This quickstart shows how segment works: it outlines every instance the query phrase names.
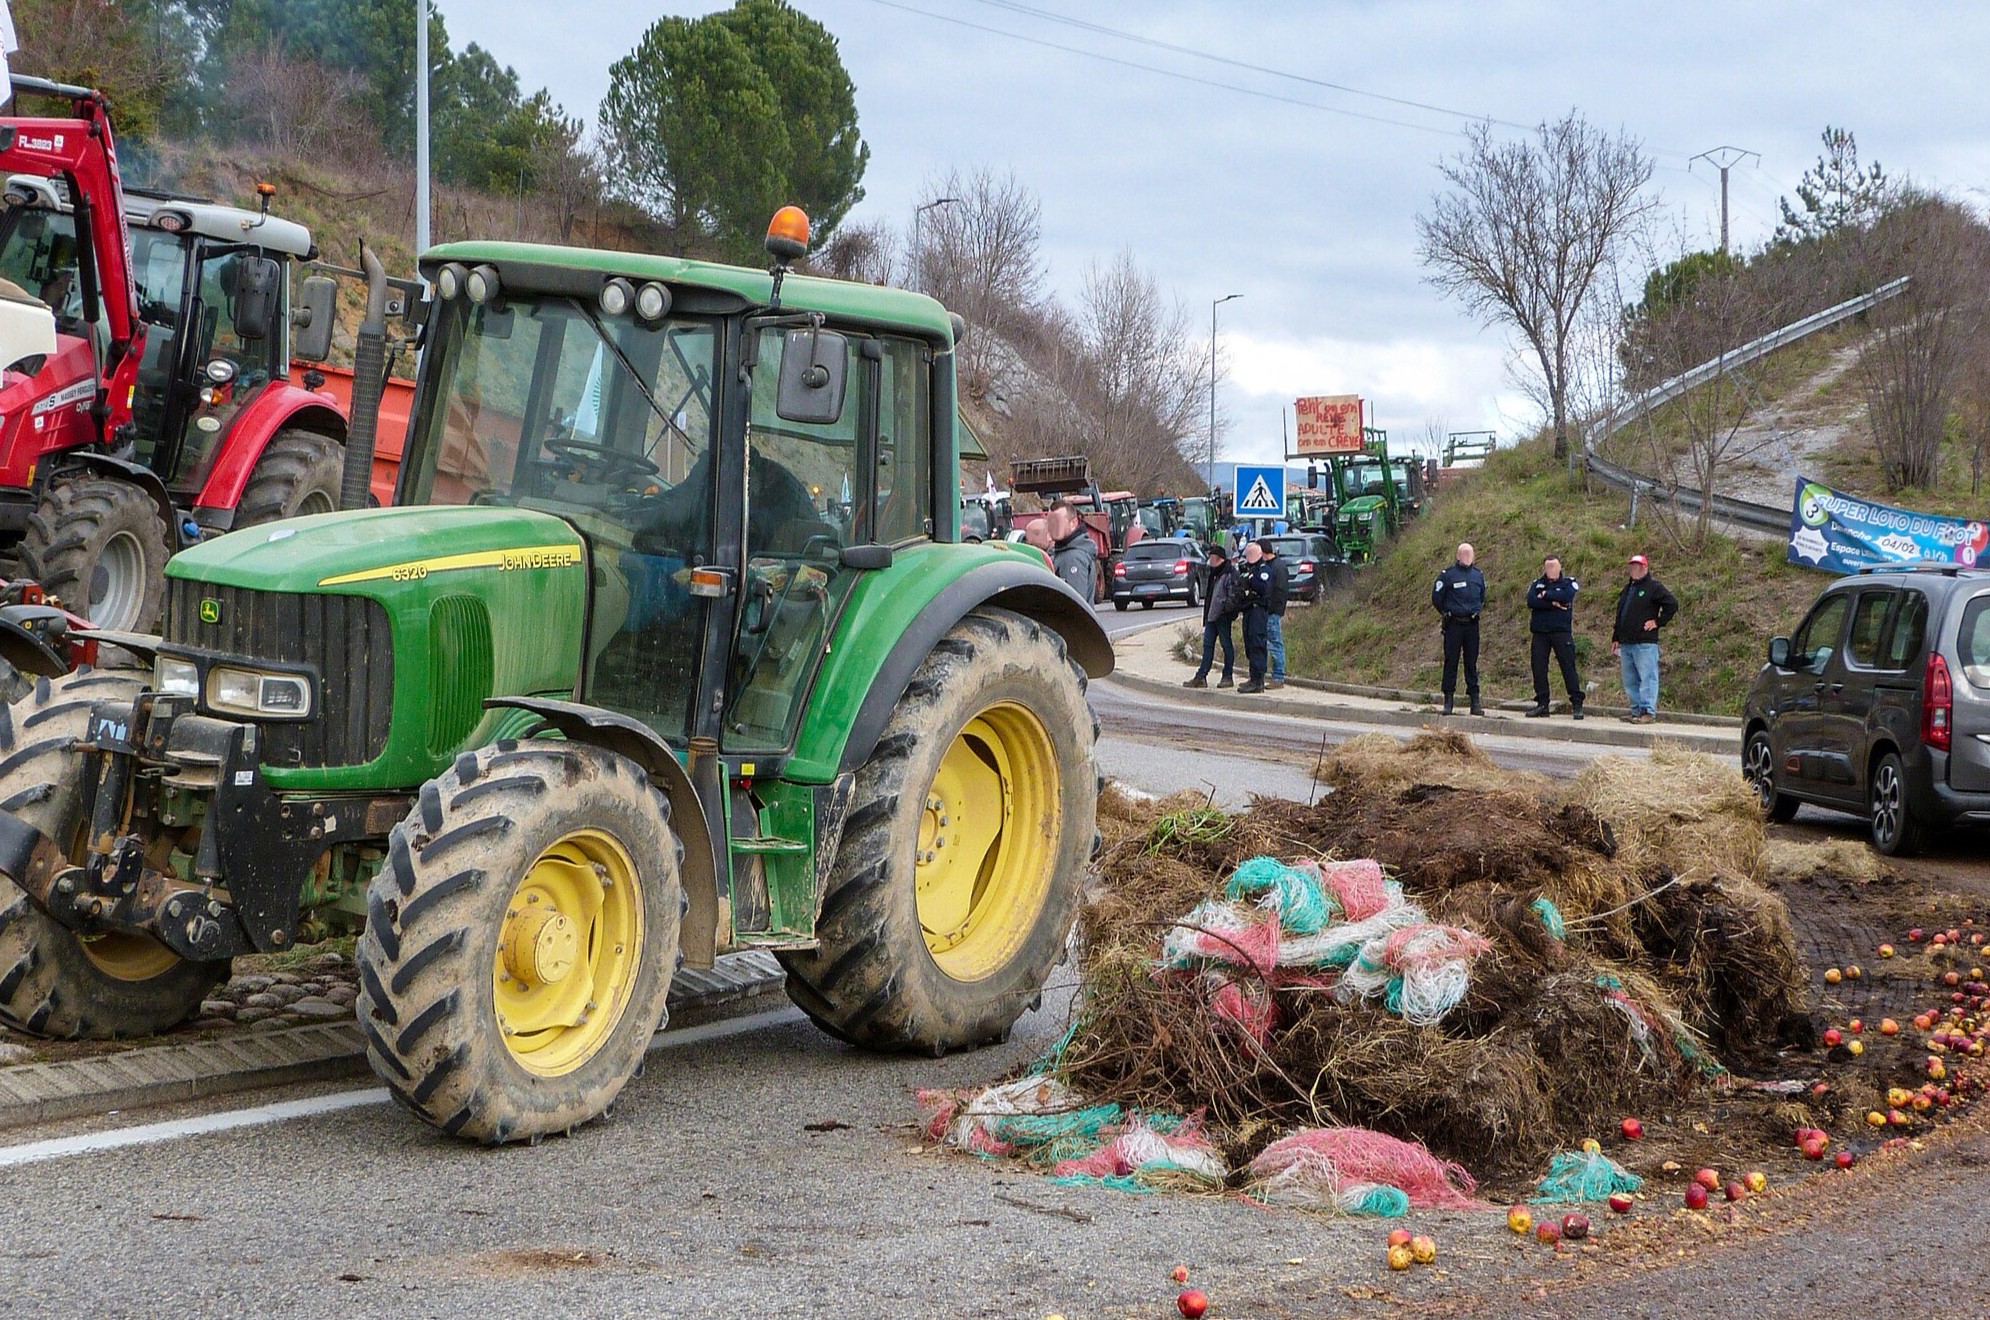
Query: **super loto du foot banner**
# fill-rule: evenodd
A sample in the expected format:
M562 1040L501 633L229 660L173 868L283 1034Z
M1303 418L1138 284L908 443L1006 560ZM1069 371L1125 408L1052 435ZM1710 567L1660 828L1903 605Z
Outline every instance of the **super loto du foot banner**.
M1787 555L1790 563L1843 575L1876 565L1934 561L1967 566L1990 562L1990 523L1913 512L1867 501L1801 477L1797 478Z

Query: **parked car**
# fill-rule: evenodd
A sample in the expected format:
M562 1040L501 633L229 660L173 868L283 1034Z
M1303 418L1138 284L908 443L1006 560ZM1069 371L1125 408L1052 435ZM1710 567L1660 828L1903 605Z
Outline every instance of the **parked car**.
M1802 802L1866 816L1873 847L1889 856L1914 852L1932 828L1990 821L1990 570L1935 565L1866 571L1828 586L1792 637L1771 640L1768 661L1752 685L1744 713L1743 769L1773 820L1788 820Z
M1206 555L1194 541L1170 538L1141 540L1130 546L1112 562L1110 594L1115 610L1123 611L1136 602L1149 609L1163 601L1179 601L1194 609L1200 606L1207 583Z
M1291 599L1312 603L1322 596L1331 568L1344 562L1331 536L1316 534L1291 534L1272 538L1280 556L1288 566Z

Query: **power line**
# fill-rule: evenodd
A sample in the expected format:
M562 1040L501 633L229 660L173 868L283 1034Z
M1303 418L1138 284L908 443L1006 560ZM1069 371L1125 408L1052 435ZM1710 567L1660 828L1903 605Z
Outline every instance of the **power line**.
M1272 67L1227 57L1020 3L1016 0L977 0L984 5L1022 15L1218 64L1357 96L1478 122L1482 121L1531 132L1537 126L1370 91Z
M950 15L937 13L893 0L870 0L884 7L981 32L1126 68L1135 69L1194 84L1238 93L1270 101L1381 124L1445 136L1464 136L1459 129L1437 127L1365 113L1188 74L993 27Z

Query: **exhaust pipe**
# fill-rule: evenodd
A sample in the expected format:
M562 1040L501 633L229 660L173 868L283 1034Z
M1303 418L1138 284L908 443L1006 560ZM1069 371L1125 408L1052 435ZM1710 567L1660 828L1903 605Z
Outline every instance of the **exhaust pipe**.
M387 275L383 264L368 246L361 244L361 264L367 278L367 297L364 318L357 333L354 357L354 384L341 487L341 509L350 510L367 508L386 373L386 313Z

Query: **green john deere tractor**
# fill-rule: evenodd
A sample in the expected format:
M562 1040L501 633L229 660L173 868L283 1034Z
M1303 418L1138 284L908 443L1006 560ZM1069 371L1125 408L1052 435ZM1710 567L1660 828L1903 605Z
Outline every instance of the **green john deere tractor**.
M1003 1039L1064 953L1095 833L1094 727L1084 688L1113 661L1094 616L1026 547L960 539L953 346L960 324L929 298L786 273L806 245L806 217L787 209L770 232L771 273L661 257L499 243L449 244L422 260L435 292L395 508L320 515L216 538L171 560L163 637L118 639L153 660L152 674L89 671L46 682L0 717L0 1007L9 1023L61 1039L148 1035L189 1018L235 957L357 931L358 1017L375 1070L404 1104L441 1129L490 1144L567 1130L602 1113L641 1064L676 968L750 946L777 952L793 999L823 1030L865 1047L938 1053Z

